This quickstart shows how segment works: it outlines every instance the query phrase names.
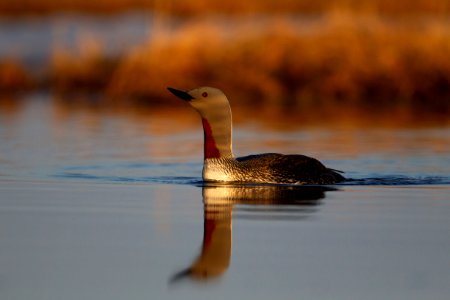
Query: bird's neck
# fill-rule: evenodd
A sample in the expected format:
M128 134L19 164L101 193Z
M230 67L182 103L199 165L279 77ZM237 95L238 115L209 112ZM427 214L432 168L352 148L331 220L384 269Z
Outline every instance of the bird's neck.
M218 119L215 115L212 119L202 117L202 121L204 132L204 159L221 158L229 158L233 157L232 150L232 132L231 117L231 113L225 116L221 116Z

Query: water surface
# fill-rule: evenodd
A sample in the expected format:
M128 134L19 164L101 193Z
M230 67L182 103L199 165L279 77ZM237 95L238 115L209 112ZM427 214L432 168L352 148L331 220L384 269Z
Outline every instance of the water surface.
M450 197L450 129L445 127L407 128L354 128L343 126L298 126L287 131L256 122L238 122L235 126L235 152L239 155L263 152L301 153L319 158L328 166L343 170L351 180L343 184L325 187L204 185L201 181L202 155L201 125L194 112L188 109L166 110L162 109L146 112L106 111L93 108L69 108L46 95L0 105L0 299L275 299L447 299L450 292Z
M130 46L140 44L148 39L153 17L149 14L132 12L111 16L88 16L77 14L58 14L46 17L29 17L13 19L0 18L0 57L12 57L38 69L43 68L49 61L54 51L62 48L75 53L82 52L85 45L94 43L98 46L108 55L117 55L130 48Z

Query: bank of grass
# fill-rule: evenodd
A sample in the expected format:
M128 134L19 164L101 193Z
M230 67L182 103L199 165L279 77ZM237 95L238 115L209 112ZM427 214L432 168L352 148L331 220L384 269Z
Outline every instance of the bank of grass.
M211 18L186 21L177 27L161 25L146 44L131 48L119 57L108 57L103 50L93 39L82 40L79 50L56 48L44 77L31 79L20 65L11 73L4 72L0 63L0 88L2 74L16 74L15 78L29 78L23 82L37 82L40 88L48 88L60 95L87 93L103 94L106 103L143 103L147 105L164 104L171 96L165 88L171 86L184 89L205 85L215 86L224 90L230 98L234 106L247 106L274 111L294 114L299 111L324 111L329 115L347 111L393 112L420 117L426 115L448 120L450 106L450 23L441 18L398 22L371 15L336 12L304 24L294 19L270 17L261 22L236 20L224 22Z
M276 104L277 109L314 108L337 105L357 106L378 109L398 106L412 110L448 113L450 104L450 24L430 21L419 24L392 24L375 17L359 18L353 15L335 14L313 25L306 31L300 31L297 25L285 20L273 20L257 30L249 24L232 28L205 22L192 23L178 30L157 36L146 45L133 51L121 59L105 89L110 97L136 97L152 99L167 97L165 86L187 88L202 85L219 86L241 104Z
M421 14L445 15L450 12L450 3L446 0L369 0L365 1L357 0L271 0L221 1L199 0L126 0L69 0L0 0L0 15L15 16L34 14L45 14L63 12L76 12L102 14L122 12L126 10L146 10L173 14L181 16L190 16L214 13L225 14L281 13L319 14L334 9L341 9L359 12L374 12L384 14L402 15Z
M70 49L63 46L56 46L51 57L49 66L44 76L45 88L49 88L59 94L72 94L103 93L110 83L112 75L116 68L119 60L125 58L111 57L106 55L102 45L97 42L94 38L89 37L80 40L78 49Z
M25 66L24 66L19 62L14 60L0 59L0 94L6 94L17 93L18 91L23 92L29 91L35 87L35 81L33 77L29 73Z

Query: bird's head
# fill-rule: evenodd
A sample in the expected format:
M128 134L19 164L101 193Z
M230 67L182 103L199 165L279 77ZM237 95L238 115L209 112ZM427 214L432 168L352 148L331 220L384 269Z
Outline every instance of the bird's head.
M216 114L220 112L229 111L229 103L227 98L224 93L220 90L216 88L208 87L202 87L196 88L186 91L176 89L169 87L168 90L176 96L186 101L195 109L199 112L202 117L207 118L213 118Z
M233 157L232 150L231 132L232 126L232 120L231 109L227 98L221 90L210 87L201 87L186 91L179 90L172 88L167 89L176 96L188 102L201 116L204 131L205 141L204 147L205 159L212 158L229 157Z

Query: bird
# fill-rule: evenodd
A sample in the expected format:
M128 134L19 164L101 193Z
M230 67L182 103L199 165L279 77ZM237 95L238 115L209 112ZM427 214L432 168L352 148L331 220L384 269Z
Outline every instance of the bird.
M204 159L202 175L204 182L241 183L270 184L307 184L322 185L339 183L346 180L341 171L325 167L320 161L314 158L299 154L266 153L234 158L232 150L232 117L231 108L227 97L220 89L209 87L201 87L188 90L182 90L170 87L166 88L174 95L190 104L200 115L204 133Z

